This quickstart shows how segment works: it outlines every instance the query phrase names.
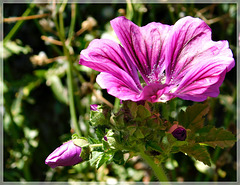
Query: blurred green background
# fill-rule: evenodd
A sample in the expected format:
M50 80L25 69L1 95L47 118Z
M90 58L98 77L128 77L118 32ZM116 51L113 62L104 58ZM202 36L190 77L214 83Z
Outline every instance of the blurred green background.
M4 93L4 115L3 120L4 138L4 181L104 181L108 182L127 181L155 181L156 179L150 169L140 158L136 157L121 166L116 164L104 165L98 170L90 166L87 162L71 167L63 167L52 169L45 165L45 159L54 149L69 139L76 128L73 117L68 106L72 104L67 95L72 92L74 100L74 114L82 135L86 136L90 135L94 137L94 129L89 127L88 122L90 109L89 105L95 103L99 104L104 102L119 107L119 100L109 95L95 83L95 78L98 73L83 66L78 65L80 51L88 46L89 42L95 38L116 38L108 22L121 14L140 26L154 21L166 24L173 24L180 18L188 15L201 18L211 27L213 40L228 40L235 58L237 54L236 49L237 40L236 35L236 18L237 8L236 4L125 4L56 4L52 3L30 4L13 4L3 3L3 18L18 17L14 20L4 19L3 55L1 56L4 62L4 78L0 85ZM209 148L212 160L212 166L208 167L182 154L175 154L168 159L164 167L171 181L236 181L236 145L232 148L222 149L218 148L214 149ZM210 112L207 116L206 123L227 129L236 134L236 67L231 72L227 73L225 80L220 89L220 95L216 98L209 98ZM161 113L167 117L175 119L179 110L194 103L190 101L184 101L177 98L167 103ZM71 82L69 82L68 66L71 66ZM32 16L30 20L21 20L22 16ZM66 47L62 46L61 38L66 40ZM74 85L71 90L69 84Z

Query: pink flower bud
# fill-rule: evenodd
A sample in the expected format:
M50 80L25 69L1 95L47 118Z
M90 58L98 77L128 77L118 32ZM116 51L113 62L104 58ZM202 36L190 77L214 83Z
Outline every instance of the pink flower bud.
M108 141L107 136L104 136L104 140L107 141Z
M174 124L169 130L170 133L178 140L183 141L185 140L187 135L186 130L183 126L176 124Z
M81 147L75 145L72 140L65 143L64 144L57 148L49 155L45 161L45 164L49 165L52 168L54 168L58 166L71 166L79 163L83 161L81 157L80 156L82 150Z
M97 109L98 105L96 104L91 104L90 106L90 110L93 111L100 111Z

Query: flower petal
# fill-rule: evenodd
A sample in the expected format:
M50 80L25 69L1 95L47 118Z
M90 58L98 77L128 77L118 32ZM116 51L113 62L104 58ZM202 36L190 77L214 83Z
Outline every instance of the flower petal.
M163 48L165 38L169 31L170 26L159 23L154 22L147 25L143 27L139 27L124 17L119 17L112 20L111 24L120 41L125 49L130 58L134 62L141 74L143 78L147 84L154 82L159 79L158 75L162 73L164 68L164 59L163 52L164 46Z
M168 42L166 56L166 66L167 64L166 73L166 83L170 82L173 77L175 81L177 76L177 78L182 78L187 70L200 61L196 60L192 60L200 53L201 53L202 49L206 42L211 41L211 30L205 22L198 18L184 17L176 22L169 33L167 41Z
M81 64L98 71L102 72L106 72L110 73L119 78L119 74L118 76L119 71L124 71L131 76L138 87L141 88L138 75L137 70L133 63L131 62L122 46L118 44L113 41L105 39L94 39L89 45L87 49L83 50L82 50L80 59L79 64Z
M165 102L173 98L173 95L169 94L165 94L166 92L170 92L168 91L173 87L166 85L168 84L153 83L144 87L139 97L139 101L142 100L147 100L151 102Z
M172 84L174 88L170 91L173 95L186 100L199 101L204 101L208 96L215 97L219 94L219 88L223 81L226 73L232 69L235 64L232 53L230 49L227 41L221 41L215 42L211 40L211 30L203 21L197 18L185 17L177 22L169 34L168 42L172 45L167 46L168 50L166 54L167 63L166 74L166 84Z
M219 93L219 88L224 80L227 69L226 67L220 64L215 63L211 63L208 65L198 65L187 73L180 83L174 94L178 97L186 100L199 101L197 102L206 100L208 96L212 97L216 97Z
M108 93L122 100L129 100L136 101L139 99L137 98L140 93L140 92L135 85L135 84L132 79L127 73L123 73L123 76L120 78L116 77L116 76L109 73L103 72L101 72L97 77L96 81L100 86L101 88L106 89L107 89ZM124 80L122 79L125 78Z

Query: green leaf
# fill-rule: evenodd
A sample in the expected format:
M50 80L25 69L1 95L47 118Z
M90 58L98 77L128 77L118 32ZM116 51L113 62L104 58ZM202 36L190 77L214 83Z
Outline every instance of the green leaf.
M100 111L91 111L90 114L90 122L92 126L103 125L104 125L108 124L108 120L106 120L105 115Z
M136 102L129 101L128 100L127 105L133 118L136 118L137 114L138 107Z
M18 54L17 55L21 53L26 54L27 54L33 50L29 47L31 46L25 45L27 46L22 46L22 41L18 40L14 41L7 41L6 43L0 42L0 58L5 59L9 57L14 54Z
M119 150L115 152L113 157L113 161L117 164L122 165L125 163L124 158L123 152Z
M157 144L157 143L152 141L148 141L147 144L147 148L149 146L150 147L154 150L159 152L162 153L163 153L163 151L159 144Z
M184 128L189 129L194 133L197 130L203 127L204 125L204 120L203 116L204 116L209 112L209 108L208 104L194 104L194 105L187 108L185 112L183 111L180 112L178 116L178 121L180 126L181 124Z
M110 164L108 163L112 162L114 154L114 152L113 151L109 151L107 152L106 152L102 155L99 157L99 159L96 164L96 168L98 169L105 163Z
M103 139L102 138L103 149L106 150L110 149L110 146L108 142Z
M65 104L68 104L68 101L67 90L63 85L60 78L56 75L47 75L47 84L50 85L51 88L56 98L61 102Z
M190 156L190 157L194 157L195 159L200 161L209 166L211 166L210 160L210 156L208 152L206 147L204 146L202 146L198 144L193 144L195 145L184 146L180 148L180 151Z
M95 133L100 141L101 140L103 140L101 139L105 136L104 129L106 128L99 127L98 126L95 132Z
M151 115L150 111L146 109L143 105L139 105L138 108L137 113L137 117L138 117L142 120L143 120L151 116Z
M141 139L145 137L140 128L139 128L134 132L134 136L139 139Z
M222 148L227 147L231 147L235 144L236 140L236 138L231 132L226 130L222 128L216 128L212 126L207 126L198 131L199 135L200 136L196 137L195 142L201 144L205 144L214 148L217 146L221 147Z
M129 132L130 136L132 136L136 130L137 129L136 125L130 125L132 126L128 126L127 129Z
M97 163L100 158L104 155L104 152L93 151L92 154L92 156L90 160L89 161L91 166L92 166Z
M97 169L101 167L104 163L108 163L107 164L111 162L112 162L114 154L114 151L110 150L106 152L102 152L94 151L92 153L92 158L88 161L90 161L90 165L92 166L95 165Z

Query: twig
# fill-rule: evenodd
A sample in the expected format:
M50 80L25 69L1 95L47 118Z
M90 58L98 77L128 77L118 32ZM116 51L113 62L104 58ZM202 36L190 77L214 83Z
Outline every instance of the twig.
M43 35L42 37L41 35L41 39L55 45L63 46L62 42L49 37Z
M213 18L214 19L208 19L204 16L203 16L201 12L197 11L196 14L197 16L204 20L204 22L205 22L209 25L213 24L220 21L224 18L228 16L228 14L225 14L221 16Z
M39 15L33 15L21 17L15 17L5 18L4 17L3 22L11 23L9 22L15 22L21 20L28 20L41 18L49 16L51 14L41 14Z
M97 93L95 89L92 89L93 94L95 95L97 99L101 101L110 107L113 108L113 104L111 103L102 96Z

